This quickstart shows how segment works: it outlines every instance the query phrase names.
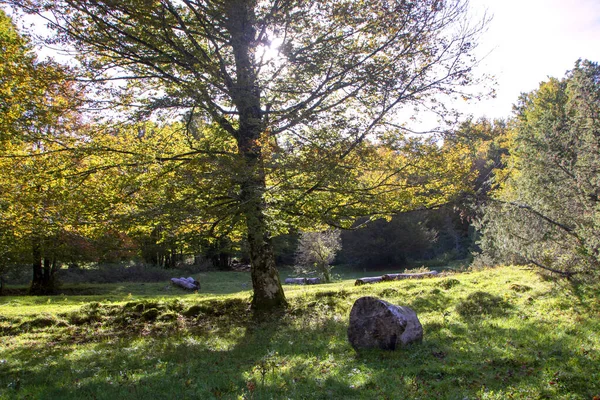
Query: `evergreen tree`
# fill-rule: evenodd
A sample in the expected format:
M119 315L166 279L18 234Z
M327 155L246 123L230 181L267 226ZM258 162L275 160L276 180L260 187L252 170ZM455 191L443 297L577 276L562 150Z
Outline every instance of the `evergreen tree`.
M539 88L521 97L516 109L516 119L510 135L509 152L506 168L496 174L501 185L487 207L483 223L483 250L498 260L513 260L526 262L566 277L582 274L597 276L600 269L600 203L598 199L600 188L600 69L596 62L578 61L573 70L562 80L553 78L540 84Z

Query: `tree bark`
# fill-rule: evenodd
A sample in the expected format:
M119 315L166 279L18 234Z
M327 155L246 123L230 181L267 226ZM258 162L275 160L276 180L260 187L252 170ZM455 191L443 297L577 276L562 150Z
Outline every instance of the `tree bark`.
M44 294L45 290L44 286L44 275L42 253L41 244L39 238L34 238L32 241L32 265L33 273L32 280L30 288L30 294Z
M360 286L369 283L375 283L382 282L383 280L381 276L377 276L379 277L366 277L360 278L355 281L355 286Z
M32 259L33 275L29 293L35 295L44 295L53 293L54 289L54 275L57 269L58 264L54 258L46 257L44 255L42 240L38 237L32 238Z
M44 257L43 262L43 280L45 283L50 281L52 273L52 266L51 259L48 257Z
M231 43L235 60L236 78L230 89L233 102L238 112L238 122L237 137L238 151L244 162L243 171L240 171L240 195L241 211L246 220L247 236L250 249L252 283L254 292L252 302L252 308L257 311L265 311L288 306L276 267L274 253L265 214L266 206L264 198L266 191L266 181L260 139L264 129L254 55L256 45L255 40L256 32L254 27L256 20L254 12L255 1L249 0L232 0L226 5L227 28L231 36Z
M272 242L268 230L265 215L265 208L264 195L266 188L264 173L260 173L262 169L256 165L252 165L248 159L249 170L255 172L242 186L241 197L243 213L246 219L247 237L250 249L251 273L253 288L252 308L257 311L266 311L272 309L286 307L287 303L276 266Z

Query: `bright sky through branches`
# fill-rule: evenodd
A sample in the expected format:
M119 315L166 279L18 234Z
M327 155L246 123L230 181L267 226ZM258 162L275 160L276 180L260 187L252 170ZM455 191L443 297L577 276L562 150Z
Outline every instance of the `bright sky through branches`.
M482 37L480 51L481 56L489 53L481 63L480 72L495 75L497 81L496 98L470 105L464 109L476 117L505 118L510 115L512 106L517 100L520 93L531 91L549 76L560 78L564 76L565 72L573 68L575 61L579 58L600 62L600 0L471 0L471 6L474 12L481 12L486 9L494 17L486 34Z
M517 100L520 93L534 90L542 80L546 80L548 76L561 77L574 66L575 61L579 58L600 62L600 0L470 0L474 21L478 19L486 12L493 17L488 29L481 39L478 56L483 59L478 68L478 73L496 76L496 98L458 105L461 110L476 117L506 118L511 115L512 106ZM267 59L276 57L277 43L273 43L265 55ZM61 60L65 60L54 52L47 50L40 52L44 55L51 54ZM35 23L35 29L43 29L43 23ZM29 28L33 20L28 17L29 24Z

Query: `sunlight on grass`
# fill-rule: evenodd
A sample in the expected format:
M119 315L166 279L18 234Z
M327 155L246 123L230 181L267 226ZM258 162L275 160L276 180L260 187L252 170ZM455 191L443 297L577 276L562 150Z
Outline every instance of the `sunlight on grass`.
M112 296L101 295L2 298L0 308L0 398L26 398L97 399L198 398L250 399L273 398L432 398L527 399L534 398L589 399L600 394L600 308L594 298L579 298L555 284L541 279L533 272L515 266L420 280L398 281L355 287L353 278L326 285L285 287L290 306L285 314L258 322L248 312L250 292L196 293L167 294L120 284ZM369 351L354 352L346 340L348 314L355 299L369 294L393 303L411 306L417 311L425 332L424 343L393 352ZM243 283L228 281L230 287Z

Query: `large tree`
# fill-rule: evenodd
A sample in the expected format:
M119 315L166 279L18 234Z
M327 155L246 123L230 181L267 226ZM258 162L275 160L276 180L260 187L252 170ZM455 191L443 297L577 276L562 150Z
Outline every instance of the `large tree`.
M66 44L76 51L89 79L95 82L124 81L128 84L108 84L106 93L118 93L119 104L140 117L168 112L184 114L192 135L195 126L208 125L225 133L235 144L237 168L229 173L227 194L229 215L237 215L243 224L250 251L255 309L266 309L287 304L275 266L271 237L280 220L296 225L313 221L335 225L350 224L353 217L362 214L385 214L442 200L439 169L428 178L404 157L388 166L377 159L390 159L398 147L431 153L413 143L398 143L403 132L399 110L422 105L443 113L438 95L464 96L463 87L471 82L472 52L482 25L468 26L467 0L375 1L336 0L315 2L302 0L155 0L91 1L9 0L10 4L45 18L57 34L52 44ZM452 193L459 185L454 181L445 192ZM430 200L412 198L416 194L431 196Z
M581 275L597 278L600 271L600 130L600 65L589 61L579 61L564 79L552 78L540 84L539 88L522 96L516 108L516 117L507 136L509 155L506 159L506 168L496 172L498 187L488 205L484 219L482 247L488 254L502 261L512 257L566 277Z

